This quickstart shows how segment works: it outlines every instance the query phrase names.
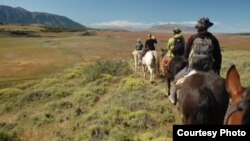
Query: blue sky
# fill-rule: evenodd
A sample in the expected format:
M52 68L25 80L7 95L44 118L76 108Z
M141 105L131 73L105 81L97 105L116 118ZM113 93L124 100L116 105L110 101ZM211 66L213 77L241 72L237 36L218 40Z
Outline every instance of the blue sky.
M185 24L192 26L194 26L199 17L205 16L209 17L212 22L214 22L214 26L210 28L211 31L218 32L250 32L250 0L176 0L0 0L0 5L6 5L14 7L18 6L33 12L46 12L65 16L77 22L89 27L94 27L101 28L113 26L119 27L146 28L158 24L170 23Z

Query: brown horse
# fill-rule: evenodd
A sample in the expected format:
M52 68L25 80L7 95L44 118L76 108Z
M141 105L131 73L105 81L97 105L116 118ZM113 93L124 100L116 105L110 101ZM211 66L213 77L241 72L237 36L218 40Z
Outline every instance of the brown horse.
M225 118L224 123L227 124L250 124L250 88L243 88L240 82L240 78L237 70L235 66L236 65L232 65L228 71L227 74L226 83L226 87L229 93L231 98L231 102L228 108Z
M203 72L200 72L193 74L186 78L183 83L179 90L178 103L178 108L182 115L183 124L223 124L224 118L228 105L229 101L229 97L227 93L225 84L225 80L218 75L213 73ZM174 57L168 64L168 71L169 75L174 76L178 72L179 68L183 68L182 64L185 64L185 60L178 57Z
M211 73L199 72L192 75L191 75L185 79L181 88L180 89L178 101L179 103L178 107L183 116L183 123L186 124L223 124L224 118L227 108L229 101L229 97L226 90L225 84L225 80L218 75Z
M168 63L167 66L163 66L161 67L164 68L164 72L166 81L167 95L171 94L170 93L171 86L171 82L174 80L174 76L187 65L187 61L185 61L184 57L180 56L175 56L177 57L173 57ZM163 63L161 64L163 65Z

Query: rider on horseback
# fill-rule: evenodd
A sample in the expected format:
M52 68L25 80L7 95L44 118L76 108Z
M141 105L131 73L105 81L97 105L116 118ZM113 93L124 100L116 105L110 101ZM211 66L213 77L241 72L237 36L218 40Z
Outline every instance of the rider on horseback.
M153 36L150 34L148 34L148 38L145 42L145 46L142 50L142 52L139 60L140 60L141 63L143 57L147 52L147 51L151 50L155 50L155 48L154 44L157 44L157 40L156 40L155 36Z
M174 34L174 36L168 40L167 47L168 52L167 53L166 55L171 58L174 56L179 55L183 55L184 51L185 40L184 39L183 35L180 33L182 32L180 28L174 28L173 32ZM174 49L177 48L177 45L180 40L180 43L183 48L183 51L176 53L175 53Z
M143 44L139 38L138 38L135 46L135 50L140 51L142 50L143 46Z
M203 71L207 72L210 71L217 73L219 76L220 72L222 59L221 54L220 46L218 41L216 37L214 36L209 32L208 33L208 28L212 26L213 24L214 23L210 22L209 18L203 17L199 19L197 25L194 27L196 28L198 33L190 37L186 45L184 56L188 61L188 66L183 69L174 77L175 81L175 82L186 75L192 70ZM177 99L176 92L177 90L176 85L173 85L169 97L168 97L170 101L174 104L176 104Z
M185 40L182 34L180 33L182 32L180 28L174 28L174 31L173 29L174 36L169 39L167 45L167 51L166 55L162 58L162 68L163 66L162 71L164 72L166 71L166 67L171 58L178 55L182 56L184 52L185 44ZM181 47L183 49L179 50L175 50L173 49L178 48L177 46ZM179 42L180 40L180 44Z

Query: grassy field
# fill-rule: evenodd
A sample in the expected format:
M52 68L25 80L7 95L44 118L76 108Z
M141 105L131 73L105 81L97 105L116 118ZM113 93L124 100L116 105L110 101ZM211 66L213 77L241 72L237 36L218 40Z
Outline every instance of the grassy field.
M132 66L133 62L131 53L133 50L137 38L141 38L144 42L147 36L147 32L132 32L116 30L89 30L87 35L86 31L80 32L63 32L59 33L41 32L41 27L37 26L20 26L8 27L13 25L3 26L0 29L33 31L40 37L16 37L0 35L0 140L57 141L80 140L97 141L165 141L172 140L172 124L181 124L180 115L175 106L172 106L164 95L165 91L164 79L160 78L156 78L156 83L152 85L138 73L134 72ZM250 52L250 36L228 35L221 35L217 35L223 50L223 62L221 75L225 78L226 72L231 64L235 64L240 73L243 86L250 86L250 62L248 59ZM158 40L157 50L166 47L166 41L172 35L165 33L153 33ZM187 33L186 38L190 37Z

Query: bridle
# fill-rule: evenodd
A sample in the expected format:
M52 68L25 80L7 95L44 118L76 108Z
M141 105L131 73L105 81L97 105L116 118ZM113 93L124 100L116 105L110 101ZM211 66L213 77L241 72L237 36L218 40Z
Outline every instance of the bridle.
M247 101L243 98L242 97L239 101L229 106L226 113L224 120L224 124L227 124L228 122L229 117L235 112L238 111L243 111L246 107L246 102L244 101Z

